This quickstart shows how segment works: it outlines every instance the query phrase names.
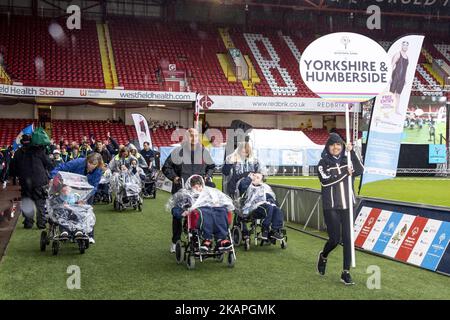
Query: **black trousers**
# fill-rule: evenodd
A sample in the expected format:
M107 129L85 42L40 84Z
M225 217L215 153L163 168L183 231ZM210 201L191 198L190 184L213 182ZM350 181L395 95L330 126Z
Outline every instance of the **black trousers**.
M182 223L182 219L178 219L174 217L173 216L172 225L172 243L174 244L179 240L181 239L181 235L183 230Z
M36 207L36 214L37 224L40 226L44 226L46 222L45 215L45 206L47 195L47 187L45 186L37 187L33 189L29 188L25 186L21 186L21 197L22 199L26 198L30 198L34 203ZM26 217L25 218L24 224L29 225L34 225L34 220Z
M323 251L323 255L326 259L330 252L334 250L342 240L343 246L343 270L350 270L351 258L351 248L350 229L349 214L349 210L341 210L333 209L331 210L324 210L324 214L325 222L327 227L327 231L329 239L325 245Z

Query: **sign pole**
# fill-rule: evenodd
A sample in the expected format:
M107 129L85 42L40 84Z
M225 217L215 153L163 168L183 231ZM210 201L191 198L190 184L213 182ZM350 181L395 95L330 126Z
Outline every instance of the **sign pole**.
M349 196L348 200L349 206L349 219L351 250L351 265L354 269L356 266L355 254L354 237L354 231L353 224L354 226L353 215L353 178L349 174L348 179L348 184ZM345 106L345 110L346 132L346 143L348 146L351 141L350 130L350 114L349 112L350 104L346 102ZM347 152L348 169L353 168L351 158L351 154L349 150Z

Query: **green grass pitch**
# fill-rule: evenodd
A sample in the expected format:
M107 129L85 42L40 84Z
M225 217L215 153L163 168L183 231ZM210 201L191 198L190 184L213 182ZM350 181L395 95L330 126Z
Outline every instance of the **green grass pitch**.
M82 256L73 245L64 246L58 256L52 256L50 250L44 253L39 252L39 230L24 230L19 222L0 266L0 299L209 299L450 299L450 277L445 276L361 252L356 252L357 268L351 271L357 285L345 288L339 281L342 261L342 251L340 247L330 255L326 277L316 275L315 266L317 254L324 244L323 240L288 229L288 247L285 251L275 246L252 248L248 253L241 248L237 248L237 262L233 269L214 261L197 262L196 270L187 270L185 265L177 265L173 254L169 253L171 230L171 216L163 209L169 195L160 191L156 200L146 200L143 213L128 211L121 213L112 212L112 206L99 205L94 208L97 216L96 235L97 243ZM438 180L432 179L412 180L399 178L391 181L387 181L365 186L363 190L364 195L393 199L450 206L450 180ZM381 289L369 290L365 284L369 276L366 271L371 264L381 268ZM81 289L67 289L66 282L69 276L66 269L72 265L80 266L81 275ZM268 182L318 188L317 179L302 179L272 178Z

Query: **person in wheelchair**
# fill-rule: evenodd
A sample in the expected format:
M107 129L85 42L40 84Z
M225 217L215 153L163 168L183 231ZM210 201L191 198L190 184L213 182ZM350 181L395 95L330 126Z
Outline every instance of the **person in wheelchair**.
M213 249L213 239L216 243L215 250L223 251L231 248L232 244L229 238L229 229L228 212L234 210L234 206L231 199L226 195L217 189L206 186L203 178L198 175L194 175L187 180L184 188L175 193L169 203L173 217L180 220L190 214L195 214L200 215L195 228L198 229L203 240L199 250L205 251L209 251Z
M247 216L251 215L257 219L262 219L262 227L261 240L267 240L270 238L277 240L282 240L284 236L282 231L284 218L282 210L278 206L275 195L270 186L263 182L263 173L250 173L248 177L242 179L238 186L238 191L241 196L242 206L242 215ZM247 230L244 228L243 232L245 236Z

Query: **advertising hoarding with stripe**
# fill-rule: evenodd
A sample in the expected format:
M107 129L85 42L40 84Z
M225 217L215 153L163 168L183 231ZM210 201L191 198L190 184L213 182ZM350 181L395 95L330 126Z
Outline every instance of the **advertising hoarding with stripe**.
M363 249L369 251L410 264L434 271L440 271L448 274L450 257L449 247L450 237L450 221L443 221L420 215L420 211L409 214L408 209L395 211L366 205L362 205L355 220L354 228L356 236L355 246ZM450 219L450 213L447 218Z

